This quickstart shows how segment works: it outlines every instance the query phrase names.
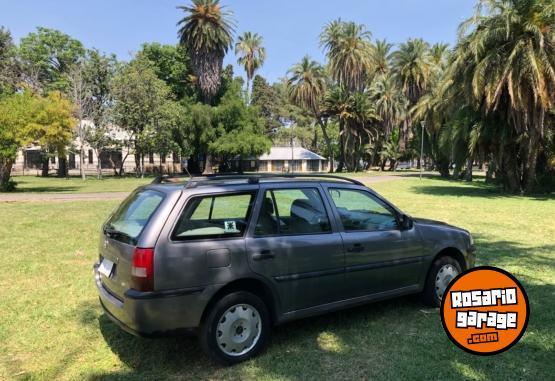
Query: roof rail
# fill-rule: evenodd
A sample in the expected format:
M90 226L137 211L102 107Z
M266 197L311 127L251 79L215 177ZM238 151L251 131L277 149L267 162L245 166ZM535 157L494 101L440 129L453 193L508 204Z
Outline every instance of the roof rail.
M165 175L160 175L155 177L151 183L152 184L160 184L175 183L184 182L185 180L189 180L191 177L169 175L167 174L163 174Z
M356 185L365 186L362 182L350 178L328 174L315 174L293 173L276 174L272 173L267 173L263 174L214 174L195 177L191 177L185 187L191 187L203 182L233 180L247 180L249 184L257 184L261 179L282 178L298 178L331 179L349 182Z

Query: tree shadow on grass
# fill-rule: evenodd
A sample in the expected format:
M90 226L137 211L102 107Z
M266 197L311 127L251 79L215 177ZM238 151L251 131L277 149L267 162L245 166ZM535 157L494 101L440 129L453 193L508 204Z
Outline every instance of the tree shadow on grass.
M74 186L34 186L29 188L23 188L17 187L13 193L68 193L75 192L79 190L79 188Z
M89 380L184 379L286 379L290 380L329 379L440 379L445 380L476 379L492 380L503 379L549 379L555 372L555 365L552 360L555 337L552 328L552 318L555 314L555 305L552 301L555 294L555 287L550 276L555 269L553 257L555 245L534 246L529 247L508 241L487 242L486 237L476 237L479 264L515 268L514 273L524 286L529 296L531 312L527 333L520 342L507 352L491 357L474 356L460 350L451 343L443 331L438 309L430 309L423 306L418 295L402 297L294 322L275 328L267 350L262 355L245 363L230 367L217 366L204 355L194 338L184 337L157 339L136 338L122 331L103 314L99 319L100 330L110 348L130 370L90 375Z
M411 189L414 193L437 196L446 196L494 198L520 198L521 196L505 192L503 192L498 186L478 182L472 183L463 183L445 180L445 185L416 185L411 187ZM549 200L555 200L555 193L551 193L547 194L536 194L524 196L536 200L546 201Z

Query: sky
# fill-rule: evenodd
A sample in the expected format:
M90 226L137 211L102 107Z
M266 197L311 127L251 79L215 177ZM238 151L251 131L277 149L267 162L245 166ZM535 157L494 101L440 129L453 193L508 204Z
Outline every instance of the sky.
M365 24L375 39L386 39L390 42L397 44L409 38L420 37L431 43L440 42L455 44L458 25L472 14L475 0L331 0L220 0L232 12L236 23L236 35L250 30L263 36L267 55L266 62L258 72L272 82L284 76L289 68L307 54L322 63L325 59L318 42L318 36L325 23L340 17L344 20ZM129 60L144 42L177 43L177 22L184 14L175 6L187 4L188 0L91 0L87 1L65 0L0 0L0 26L8 27L16 41L40 26L58 29L81 41L88 48L94 47L105 53L115 53L121 60ZM235 55L230 51L223 62L236 65L235 74L243 74L243 70L237 67Z

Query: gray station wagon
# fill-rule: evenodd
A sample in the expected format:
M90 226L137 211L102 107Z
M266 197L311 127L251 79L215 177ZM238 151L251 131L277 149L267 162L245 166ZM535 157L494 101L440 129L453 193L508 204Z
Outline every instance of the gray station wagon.
M239 362L255 355L263 349L273 325L326 312L408 294L421 293L426 304L437 306L449 282L459 273L475 265L473 240L468 231L439 222L409 217L385 199L356 180L329 175L281 175L261 176L220 175L194 178L175 184L170 179L138 188L115 210L102 227L99 259L94 271L101 304L108 316L126 331L143 337L182 331L196 331L203 349L214 359L227 364Z

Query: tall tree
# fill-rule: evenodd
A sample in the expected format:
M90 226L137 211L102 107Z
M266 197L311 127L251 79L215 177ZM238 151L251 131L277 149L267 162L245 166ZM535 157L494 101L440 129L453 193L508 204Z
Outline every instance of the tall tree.
M222 156L222 158L232 158L236 156L244 157L260 155L270 150L271 142L268 137L264 133L264 121L253 108L249 107L240 96L242 81L235 81L231 84L229 88L223 96L219 105L213 109L215 109L213 124L215 128L217 138L213 141L209 143L211 151Z
M93 124L84 124L85 130L85 140L92 149L97 159L97 176L99 179L102 175L101 161L100 158L103 152L108 148L112 147L116 144L115 133L113 123L113 110L114 100L111 87L111 83L118 67L118 63L114 55L107 55L101 54L98 50L94 49L88 51L83 74L88 85L88 90L90 94L89 103L89 119Z
M16 160L18 149L33 141L32 125L35 115L38 110L38 100L28 89L20 93L15 93L0 99L0 191L5 192L13 189L16 185L10 180L12 167Z
M383 129L385 139L387 141L393 130L401 121L406 114L407 110L407 102L401 90L397 85L395 77L390 74L383 74L376 77L372 84L370 91L371 97L375 104L376 110L382 121Z
M486 116L495 120L497 125L504 126L497 136L497 162L506 188L514 192L524 191L532 192L536 185L536 174L538 158L547 130L546 115L555 107L555 7L550 0L483 0L478 3L476 15L461 25L460 40L456 47L449 75L454 84L472 105Z
M376 40L375 47L372 52L372 56L374 72L375 75L384 75L388 73L391 69L391 65L390 61L391 55L391 51L393 44L389 43L385 39L381 40Z
M409 102L409 107L413 107L428 88L433 71L433 64L429 52L429 44L421 39L409 39L407 42L400 44L399 49L392 54L392 62L394 70L405 96ZM401 151L404 151L408 145L412 126L412 120L409 113L403 123L399 142L401 146Z
M338 171L342 170L342 165L345 165L349 171L354 171L359 169L359 161L365 144L374 142L377 136L377 131L373 126L379 118L375 111L374 105L370 101L368 94L360 92L349 93L343 88L337 86L327 91L324 103L325 113L335 117L339 124L341 162Z
M16 57L17 55L17 48L14 43L10 31L0 26L0 97L4 94L13 92L19 80L19 70Z
M69 81L67 76L73 66L83 58L85 51L81 42L57 30L40 27L38 27L36 32L31 33L21 39L19 53L25 78L29 85L46 92L54 90L65 92L69 90Z
M231 17L231 13L221 6L219 0L192 0L191 5L177 7L185 12L186 16L178 22L180 43L186 50L191 60L192 69L197 79L203 100L207 104L212 103L219 89L223 58L232 44L233 23Z
M156 73L159 79L163 80L172 89L175 99L182 99L185 97L196 97L195 85L191 80L192 75L190 59L185 49L182 45L163 45L156 42L143 44L141 50L138 55L143 56L152 62Z
M301 61L293 66L289 71L288 88L291 101L295 104L311 113L320 127L330 155L330 172L333 172L334 165L333 152L331 144L331 140L327 132L327 120L322 113L322 105L326 91L326 76L324 68L319 64L306 55Z
M146 133L153 128L158 128L160 121L163 117L162 112L166 104L171 98L171 91L164 81L158 78L150 61L139 56L120 70L113 79L111 87L115 100L114 111L114 121L129 134L128 144L132 146L135 158L137 174L144 175L144 155L149 145L148 139L150 135ZM122 161L122 166L125 161L125 156Z
M247 78L246 89L247 87L247 103L249 103L249 99L250 83L253 78L255 73L263 64L266 57L266 53L265 49L262 45L263 41L262 37L256 33L246 32L243 35L239 36L237 43L235 45L235 54L238 55L238 64L242 66L245 70Z
M79 143L80 169L80 173L82 180L86 180L86 176L84 167L85 159L85 150L86 130L85 119L90 117L92 96L90 83L87 82L84 73L84 63L77 64L71 69L69 74L70 86L69 94L71 99L75 106L75 116L78 121L76 133Z
M216 95L220 89L223 58L232 45L233 23L230 12L220 5L219 0L192 0L192 5L177 7L186 13L185 17L178 22L180 43L186 50L191 60L192 69L197 79L202 98L205 104L213 104ZM205 152L204 174L213 174L211 152Z
M324 48L328 60L329 70L332 78L342 87L350 92L359 91L363 91L367 79L370 75L373 67L372 62L372 55L373 47L371 43L371 34L364 25L353 23L355 22L345 22L338 19L327 24L324 28L320 36L320 44Z
M67 157L67 150L73 139L75 126L77 121L74 117L75 111L75 105L70 101L59 91L52 91L45 97L39 97L39 108L35 118L32 120L33 136L33 141L37 141L42 147L46 147L50 155L58 154L58 159ZM59 163L58 172L58 176L63 177L67 175L65 165ZM43 175L48 175L48 158L46 155L43 159Z
M279 119L279 107L281 106L278 101L279 94L276 89L267 82L266 79L259 75L254 76L252 88L251 105L257 107L260 115L265 121L265 132L270 135L273 131L281 126Z

